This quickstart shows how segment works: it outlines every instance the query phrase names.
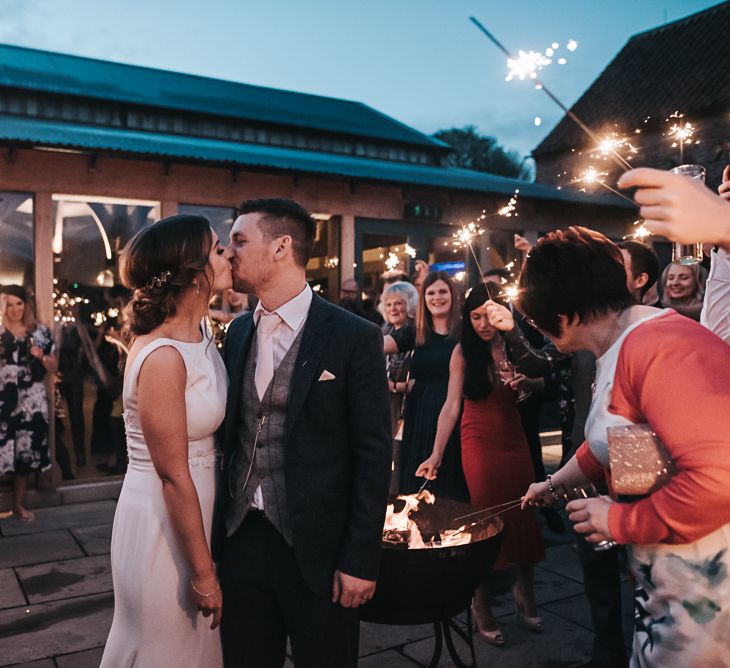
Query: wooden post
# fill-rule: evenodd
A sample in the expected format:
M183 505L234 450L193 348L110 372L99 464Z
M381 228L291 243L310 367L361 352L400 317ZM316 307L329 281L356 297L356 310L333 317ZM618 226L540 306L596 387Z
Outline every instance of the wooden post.
M36 192L34 199L34 277L35 307L37 320L49 327L53 332L54 318L53 285L54 270L52 242L53 238L53 205L52 194L48 192ZM53 469L38 476L38 489L54 488L62 477L55 459L55 441L54 378L47 377L46 388L48 397L49 419L49 429L48 442L51 458L54 464Z
M160 204L160 218L163 219L168 217L173 216L178 214L178 202L174 201L162 201Z
M43 192L35 193L34 205L34 282L36 317L41 322L52 328L54 315L53 302L53 281L54 275L52 242L53 238L53 203L51 193Z
M340 230L340 284L346 280L355 278L355 270L354 266L355 260L355 216L350 214L341 215Z

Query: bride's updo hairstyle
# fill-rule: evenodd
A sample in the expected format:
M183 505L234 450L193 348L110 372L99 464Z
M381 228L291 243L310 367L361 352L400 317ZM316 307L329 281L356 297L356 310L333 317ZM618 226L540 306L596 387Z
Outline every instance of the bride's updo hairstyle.
M125 338L129 339L148 333L176 314L179 300L182 294L192 287L193 281L197 278L199 288L210 298L212 270L208 260L212 245L211 226L205 217L193 215L177 215L166 218L139 231L126 245L120 257L120 272L123 285L134 291L133 296L126 308Z

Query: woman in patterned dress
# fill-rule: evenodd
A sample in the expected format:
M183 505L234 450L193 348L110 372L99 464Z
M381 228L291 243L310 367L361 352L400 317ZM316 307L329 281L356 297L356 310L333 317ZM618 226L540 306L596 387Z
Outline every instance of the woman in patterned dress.
M12 514L23 521L32 521L35 515L24 506L24 499L29 473L50 468L48 438L49 432L48 403L44 381L47 373L55 373L56 365L52 335L47 326L35 322L26 291L22 286L10 285L0 290L0 313L2 317L0 328L0 475L14 473L14 490Z

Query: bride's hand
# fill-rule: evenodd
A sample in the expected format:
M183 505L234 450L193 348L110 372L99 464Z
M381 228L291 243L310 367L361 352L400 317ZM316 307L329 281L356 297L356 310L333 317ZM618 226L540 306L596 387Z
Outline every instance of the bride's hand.
M214 576L207 576L209 577L193 578L190 583L193 602L206 618L212 615L211 630L216 628L220 625L222 613L222 595L218 579Z

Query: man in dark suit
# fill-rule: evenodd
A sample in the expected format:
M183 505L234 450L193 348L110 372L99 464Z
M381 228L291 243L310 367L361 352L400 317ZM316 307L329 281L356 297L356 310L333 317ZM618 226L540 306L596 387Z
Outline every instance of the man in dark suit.
M221 633L226 667L268 668L284 664L287 638L297 667L338 668L356 665L358 641L357 607L374 595L391 467L390 420L382 336L374 325L320 299L305 282L305 270L314 245L316 223L305 209L290 200L270 199L245 201L230 233L235 291L257 294L260 302L254 311L231 322L223 352L231 379L224 425L222 478L214 532L214 545L225 603Z

